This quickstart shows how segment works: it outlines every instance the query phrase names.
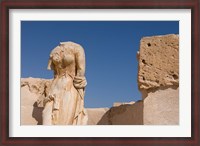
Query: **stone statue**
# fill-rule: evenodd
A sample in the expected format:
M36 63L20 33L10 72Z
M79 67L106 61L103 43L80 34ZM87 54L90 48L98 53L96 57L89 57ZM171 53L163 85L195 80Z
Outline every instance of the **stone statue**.
M43 125L83 125L87 124L87 116L84 107L84 96L86 84L87 84L85 76L85 56L84 49L78 44L71 42L63 42L58 46L52 50L48 64L48 69L54 71L54 78L50 86L50 89L48 94L44 100L43 121Z

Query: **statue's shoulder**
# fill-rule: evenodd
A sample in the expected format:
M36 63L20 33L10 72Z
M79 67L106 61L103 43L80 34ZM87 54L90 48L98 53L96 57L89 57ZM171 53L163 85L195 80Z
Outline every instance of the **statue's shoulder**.
M60 42L60 45L64 45L66 49L67 48L73 48L73 50L75 54L84 52L84 48L79 44L74 42L69 41L67 42Z

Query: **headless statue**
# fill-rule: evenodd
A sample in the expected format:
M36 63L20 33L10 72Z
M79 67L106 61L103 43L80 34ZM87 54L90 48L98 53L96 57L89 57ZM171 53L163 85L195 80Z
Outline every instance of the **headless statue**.
M48 69L54 71L54 78L50 87L49 94L45 97L44 101L43 120L43 125L83 125L87 124L87 116L84 107L84 96L86 84L87 84L85 76L85 56L84 49L78 44L71 42L63 42L58 46L54 48L50 54L49 62L48 65Z

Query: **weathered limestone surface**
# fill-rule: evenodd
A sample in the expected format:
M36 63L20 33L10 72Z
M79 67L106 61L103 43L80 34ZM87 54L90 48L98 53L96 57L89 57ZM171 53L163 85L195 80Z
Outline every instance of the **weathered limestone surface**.
M137 101L139 102L121 103L114 103L114 106L109 109L102 117L97 124L98 125L142 125L143 123L143 101Z
M110 124L113 125L142 125L143 123L143 101L136 101L138 102L122 103L122 104L111 108L110 111L109 116Z
M144 90L155 88L162 86L177 85L179 84L179 36L177 35L172 34L170 35L148 37L146 37L142 38L140 42L140 50L138 56L139 65L138 74L138 85L140 90L146 89Z
M170 125L179 124L179 88L167 88L165 89L161 89L154 92L149 92L148 96L144 99L144 124L149 125Z
M51 80L35 78L22 78L21 81L21 125L33 125L42 124L42 118L43 102L42 104L43 99L48 92L49 88L49 84L51 83Z
M26 87L21 88L21 116L20 114L21 118L21 123L19 124L24 125L37 125L38 121L36 119L38 118L34 118L33 114L34 104L36 101L38 97L38 95L33 93L29 92L29 90L28 86L24 86Z
M179 36L172 34L170 35L158 36L148 37L142 38L140 44L140 49L138 53L139 68L138 71L138 87L142 94L144 105L143 111L144 117L144 124L157 125L162 125L166 124L171 125L179 123L179 68Z
M88 120L88 125L97 125L100 120L103 121L101 122L105 124L103 125L108 125L109 117L104 115L106 114L105 113L110 109L108 108L87 108L86 111L87 109L88 117L89 117Z

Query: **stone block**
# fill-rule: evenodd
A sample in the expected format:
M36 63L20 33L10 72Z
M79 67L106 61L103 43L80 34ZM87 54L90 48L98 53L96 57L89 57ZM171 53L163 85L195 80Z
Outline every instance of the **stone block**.
M179 36L177 35L172 34L168 35L158 36L146 37L142 38L140 42L140 49L138 53L138 59L139 63L138 70L138 86L139 90L147 90L155 88L162 86L166 86L177 85L179 84Z

